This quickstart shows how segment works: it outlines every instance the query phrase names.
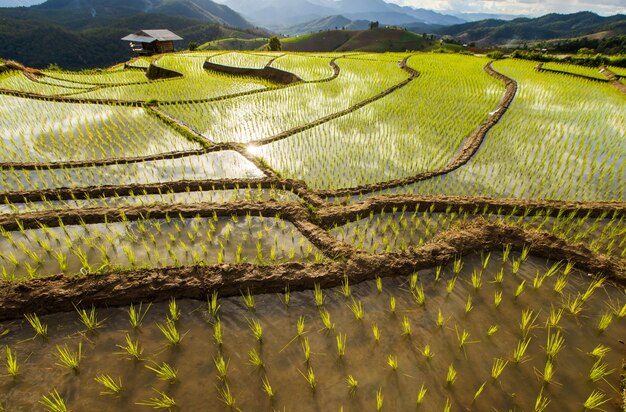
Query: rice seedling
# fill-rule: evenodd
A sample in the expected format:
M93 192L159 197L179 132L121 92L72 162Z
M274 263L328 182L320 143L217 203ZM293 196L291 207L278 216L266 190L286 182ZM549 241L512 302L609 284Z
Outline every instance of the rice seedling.
M255 303L254 296L250 294L250 289L248 288L245 295L244 296L243 292L241 293L244 300L245 305L248 310L253 311L255 308Z
M548 329L548 333L546 347L546 352L548 359L554 360L557 355L561 350L564 346L565 340L560 331L557 328L556 332L552 333L551 329Z
M381 333L379 328L377 324L375 322L372 326L372 332L376 343L378 343L380 341Z
M589 300L595 291L596 289L601 288L605 280L605 278L601 277L596 277L589 285L585 292L584 293L581 298L583 302L585 302Z
M256 319L246 319L249 327L253 333L254 336L257 341L262 342L263 338L263 331L262 327L260 323L261 322Z
M412 289L412 295L414 299L418 305L423 306L425 303L425 293L422 285L421 284Z
M523 360L524 356L532 338L527 338L529 339L524 338L523 340L518 341L518 343L513 353L513 358L515 362L515 363L519 363Z
M492 366L491 375L492 379L497 380L504 370L508 363L508 361L506 361L500 358L495 358Z
M306 374L305 374L301 371L299 371L300 373L305 379L309 385L310 389L314 392L315 392L317 383L316 382L315 374L314 373L311 367L308 367Z
M551 308L550 314L546 322L546 326L550 328L558 327L558 325L562 317L563 312L563 308L556 310L552 305Z
M219 380L224 381L226 380L228 369L229 364L224 358L221 353L217 355L218 356L213 358L213 359L216 369L217 375Z
M163 392L157 390L153 388L157 395L157 396L135 403L138 405L151 407L155 409L166 409L170 410L176 407L176 403L174 399Z
M17 359L16 354L12 351L8 345L5 347L6 353L6 366L7 374L14 379L16 379L18 375L19 371L19 367L17 363Z
M270 399L273 399L275 395L274 391L266 375L262 379L262 383L264 392L267 394Z
M301 340L301 345L306 365L307 364L308 366L310 359L311 351L309 342L308 337L304 336Z
M606 398L604 393L595 389L588 397L583 404L584 410L590 410L599 409L600 406L604 404L610 400L610 398Z
M145 365L146 368L154 372L159 380L165 381L171 384L175 383L177 379L177 370L167 363L163 361L161 365L154 364L157 366L155 367L149 365Z
M499 326L497 325L491 325L487 331L487 336L490 337L494 335L499 329Z
M495 291L494 294L494 305L497 309L499 307L502 301L502 291Z
M610 348L601 344L598 344L592 351L587 354L598 359L602 359L610 350Z
M468 297L465 306L465 314L467 315L472 311L473 307L471 295L468 295Z
M381 278L377 276L375 281L376 283L376 288L379 294L381 294L383 290L382 278L381 280Z
M522 311L522 318L519 325L522 336L525 338L536 325L535 323L537 318L539 314L534 315L534 313L531 309L527 308Z
M382 409L384 400L384 396L382 392L382 387L379 387L379 388L376 393L376 408L377 412L380 412Z
M316 306L321 307L324 303L324 297L323 292L319 283L315 283L314 288L314 297Z
M423 402L427 392L427 388L422 384L418 393L417 400L416 402L417 406L420 406Z
M48 412L67 412L68 410L64 400L55 388L48 396L44 395L43 394L39 402L44 408Z
M88 331L94 331L99 328L102 327L103 321L99 321L97 318L96 310L94 306L88 311L84 309L79 309L75 306L77 312L82 323L84 324Z
M549 384L552 380L555 372L555 368L554 364L550 358L546 362L542 376L544 383Z
M346 334L342 334L340 333L336 335L337 352L338 356L341 360L345 355L346 345Z
M404 316L402 320L402 326L403 336L409 336L410 338L411 332L411 325L409 320L407 316Z
M358 382L352 375L348 375L346 379L346 382L349 388L349 391L351 395L355 393L357 391L358 387Z
M168 309L169 313L167 317L168 321L175 322L179 320L180 318L180 310L174 298L171 298L168 304Z
M543 395L543 388L541 388L540 392L537 397L535 402L534 409L535 412L542 412L546 410L550 403L550 401L548 397Z
M122 354L127 355L132 359L136 360L140 360L143 352L143 348L139 344L138 340L133 341L128 333L125 336L126 346L119 345L115 345L119 348L123 350Z
M613 320L613 314L610 312L606 312L606 313L602 315L601 319L599 320L597 328L599 333L602 333L609 327Z
M595 382L602 379L606 376L612 374L615 370L608 370L608 364L602 361L602 358L599 358L594 364L590 370L588 376L589 380Z
M389 304L390 306L390 310L392 315L395 314L396 310L396 299L394 296L390 296Z
M356 320L360 321L363 319L364 313L363 307L361 301L354 298L353 297L351 303L349 306L350 309L354 315L356 319Z
M160 330L168 342L168 345L175 346L180 344L184 336L179 333L174 322L168 319L168 321L164 324L156 323L157 328Z
M514 296L516 300L523 292L525 287L526 281L527 280L523 280L518 286L517 288Z
M133 329L139 329L142 325L143 320L145 317L152 304L150 303L143 311L142 303L140 303L137 309L132 303L130 306L128 312L129 317L129 321Z
M264 363L261 356L256 350L257 349L253 348L248 352L248 357L249 363L256 367L261 369L264 368Z
M290 300L290 290L289 285L286 285L284 290L283 301L283 302L285 306L289 306Z
M48 335L48 327L46 324L42 324L40 320L37 315L33 313L34 314L26 314L24 315L26 319L31 326L35 331L36 335L46 339Z
M387 363L390 368L392 371L396 371L398 368L398 361L397 356L389 354L387 358Z
M555 283L554 287L554 291L559 294L562 294L563 291L567 285L568 281L568 275L563 273L559 276L558 277Z
M494 276L494 278L493 282L497 284L501 284L503 282L504 276L504 270L502 267L499 271L498 270Z
M457 376L457 372L453 364L449 364L448 371L446 377L446 384L449 388L453 385L456 380Z
M331 321L330 313L324 308L322 306L319 311L321 320L323 325L327 332L329 332L334 329L334 325Z
M223 343L223 330L221 326L221 322L219 318L220 317L218 317L213 325L213 336L217 345L221 347Z
M574 316L578 316L582 312L584 301L582 296L579 292L575 298L568 294L567 300L563 302L565 308L570 314Z
M225 382L222 387L218 387L218 395L220 399L228 408L233 409L235 406L236 400L230 389L229 385Z
M446 291L448 295L450 295L454 289L457 277L455 275L454 277L453 277L447 282Z
M74 352L69 349L67 345L62 346L56 345L57 352L58 366L66 367L74 371L78 375L80 362L82 357L82 342L79 342L78 347L78 351Z
M297 337L301 337L303 335L305 327L305 320L304 316L299 316L296 326L297 332Z
M99 393L102 395L119 396L122 390L122 382L120 377L116 380L110 376L105 374L99 374L94 380L102 385L105 388Z
M479 290L482 285L482 271L478 272L477 271L473 271L471 277L471 283L475 290Z
M483 382L481 386L477 389L474 395L472 403L476 402L476 401L478 398L482 393L486 385L486 382Z
M452 405L449 399L447 397L444 407L444 412L451 412L452 408Z
M344 279L343 279L341 287L341 291L345 299L346 297L346 299L351 296L351 292L349 284L349 280L347 275L344 275Z
M444 317L442 312L440 308L439 308L436 322L437 326L441 328L444 324Z
M426 344L421 352L424 357L426 360L430 360L434 355L429 344Z

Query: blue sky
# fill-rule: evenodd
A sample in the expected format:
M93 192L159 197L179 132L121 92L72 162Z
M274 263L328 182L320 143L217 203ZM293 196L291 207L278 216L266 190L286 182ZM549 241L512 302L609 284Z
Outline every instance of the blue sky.
M386 0L389 2L421 8L431 9L441 11L493 13L516 14L541 15L554 12L563 13L571 13L586 10L592 11L604 15L611 15L621 13L626 15L626 0L509 0Z

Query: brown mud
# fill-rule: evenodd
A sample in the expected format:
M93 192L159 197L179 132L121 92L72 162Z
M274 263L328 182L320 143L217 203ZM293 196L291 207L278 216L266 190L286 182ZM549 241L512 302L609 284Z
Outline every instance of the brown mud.
M302 82L303 80L295 74L266 65L265 67L260 69L254 68L247 68L232 66L228 66L210 62L208 58L203 67L203 69L236 76L238 76L258 78L275 83L286 85Z
M202 266L139 270L73 277L59 275L29 280L19 283L0 282L0 320L18 318L25 313L35 312L40 315L73 310L74 305L119 306L141 301L164 301L174 297L178 299L205 299L216 289L222 297L236 296L248 288L254 293L282 292L287 284L292 291L310 289L316 284L326 288L340 285L346 275L353 284L380 277L405 276L415 271L446 264L458 257L484 250L500 250L504 244L510 244L515 251L529 245L533 255L553 260L569 260L579 269L593 274L601 273L621 284L626 284L624 276L626 265L624 261L595 254L581 244L572 245L557 237L544 232L528 230L496 223L472 222L455 227L439 235L430 242L419 248L408 252L377 255L354 253L344 261L325 264L310 264L292 263L268 266L244 264L238 265Z

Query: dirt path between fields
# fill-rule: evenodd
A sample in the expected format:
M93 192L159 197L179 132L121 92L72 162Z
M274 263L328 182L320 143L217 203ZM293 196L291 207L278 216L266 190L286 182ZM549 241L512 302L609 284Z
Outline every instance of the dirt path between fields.
M610 84L623 93L626 94L626 84L622 83L617 75L611 71L611 70L606 67L601 67L600 72L605 76L606 76Z
M127 271L75 277L61 275L29 280L16 284L0 281L0 320L19 318L25 313L46 314L74 310L74 305L104 307L128 305L132 303L165 301L171 298L204 300L216 289L222 297L237 296L248 287L254 294L280 292L288 285L292 291L312 289L316 283L325 288L339 286L346 275L352 284L380 277L407 276L416 271L447 264L457 257L484 250L501 250L503 245L510 244L514 250L520 250L527 245L531 245L531 254L553 260L569 260L577 269L590 273L603 273L622 285L626 284L624 277L626 266L624 261L597 255L581 244L573 245L545 232L531 231L496 223L472 222L455 227L439 235L423 246L405 253L394 253L378 255L355 253L344 261L320 264L291 263L267 266L244 264L238 265L202 266Z
M541 63L534 67L537 72L544 72L570 76L581 79L598 82L606 83L608 80L593 77L575 73L552 69L548 69L544 67L544 63Z

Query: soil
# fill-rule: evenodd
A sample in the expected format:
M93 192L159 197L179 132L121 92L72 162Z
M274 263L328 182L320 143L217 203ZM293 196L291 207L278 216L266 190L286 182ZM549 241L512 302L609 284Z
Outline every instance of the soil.
M622 83L619 79L619 76L618 76L607 68L608 67L604 67L600 69L601 73L606 76L610 84L612 85L620 91L625 94L626 94L626 84Z

